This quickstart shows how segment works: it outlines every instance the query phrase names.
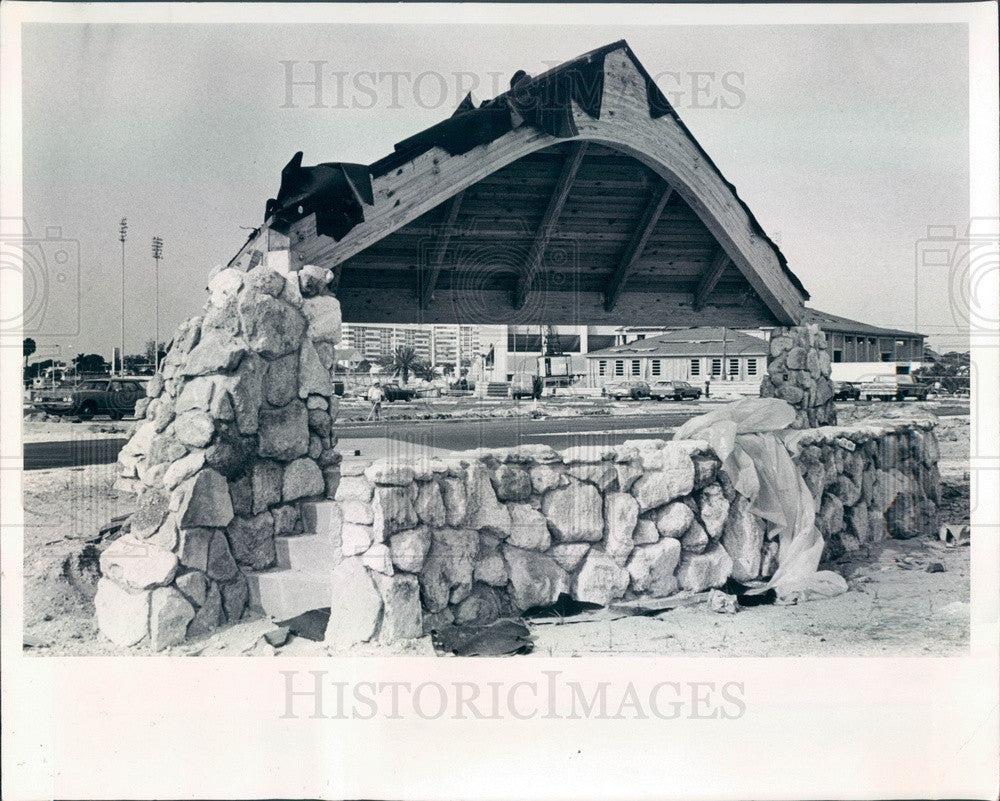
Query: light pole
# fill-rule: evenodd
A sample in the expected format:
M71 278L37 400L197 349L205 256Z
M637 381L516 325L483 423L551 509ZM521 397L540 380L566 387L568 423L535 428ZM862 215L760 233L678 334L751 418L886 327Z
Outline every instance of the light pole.
M119 375L124 375L125 324L125 243L127 236L127 218L123 217L120 223L120 241L122 246L121 275L121 329L119 358L118 359Z
M162 257L163 239L155 235L152 240L152 252L155 264L155 325L154 348L154 372L159 373L159 313L158 290L159 262Z

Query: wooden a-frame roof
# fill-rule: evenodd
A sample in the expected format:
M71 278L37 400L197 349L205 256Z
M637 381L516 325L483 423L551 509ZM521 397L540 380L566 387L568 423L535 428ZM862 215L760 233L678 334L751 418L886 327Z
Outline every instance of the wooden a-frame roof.
M807 293L779 250L686 127L626 43L620 40L534 77L517 73L509 91L477 107L468 97L450 118L396 145L394 152L370 165L328 163L303 168L301 152L284 168L278 196L267 204L266 219L230 264L247 269L273 250L287 250L292 270L310 263L332 268L345 320L359 322L705 325L786 325L800 322Z

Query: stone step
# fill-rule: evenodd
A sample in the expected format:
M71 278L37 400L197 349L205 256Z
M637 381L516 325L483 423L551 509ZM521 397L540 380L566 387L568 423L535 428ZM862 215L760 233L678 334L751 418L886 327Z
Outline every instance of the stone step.
M296 570L304 573L329 575L335 565L341 561L341 554L331 538L324 534L305 534L287 537L275 537L276 559L276 567Z
M329 574L323 575L282 568L248 574L248 582L251 608L278 620L285 620L308 611L331 606L332 593Z
M304 534L324 534L338 541L342 521L339 502L331 500L323 500L319 501L304 501L300 503L300 513Z

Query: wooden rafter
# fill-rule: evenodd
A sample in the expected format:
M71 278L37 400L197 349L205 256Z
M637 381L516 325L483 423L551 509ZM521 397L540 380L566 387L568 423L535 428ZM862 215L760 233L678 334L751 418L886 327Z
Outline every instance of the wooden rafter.
M655 189L644 210L642 216L624 253L609 282L605 292L604 309L609 312L614 309L631 273L642 254L648 240L673 192L672 186L664 182Z
M730 263L729 255L720 247L700 279L693 298L693 308L699 312L704 306L709 296L715 288L725 270Z
M464 190L452 197L448 203L444 223L430 256L429 265L430 271L420 290L420 307L425 310L431 301L441 270L444 259L464 197Z
M573 144L565 160L560 174L535 236L527 261L525 273L521 276L514 293L513 308L518 309L523 307L530 291L548 244L570 192L572 184L585 156L587 147L587 142L578 142Z
M614 50L605 56L605 85L629 89L617 92L616 112L596 119L574 106L573 117L579 133L574 142L590 141L593 147L608 148L645 164L669 183L703 225L711 238L729 254L734 270L753 288L755 314L764 322L790 325L800 321L806 292L784 264L780 252L764 235L750 212L686 130L671 114L653 117L647 103L645 78L627 52ZM490 142L484 149L451 157L442 147L421 153L399 169L372 177L373 204L364 208L364 221L338 240L317 233L315 213L295 221L289 226L293 263L336 267L445 203L459 191L477 184L520 160L551 148L554 140L526 123ZM686 297L681 306L638 304L640 293L625 291L611 314L602 310L606 282L595 295L594 319L616 324L629 322L636 308L650 319L673 325L680 311L699 324L716 313L709 303L700 315L692 310L692 291L681 292ZM353 273L363 272L368 294L355 294L341 302L345 319L358 319L383 306L378 285L385 269L377 262L345 270L345 280ZM404 290L410 294L410 322L432 319L453 322L460 305L433 304L424 314L418 314L421 293L414 290L411 278ZM579 318L577 281L562 284L545 310L566 305L566 319ZM668 257L650 275L662 289L671 285L676 270ZM261 233L247 241L233 261L244 269L251 250L265 250ZM583 240L581 258L591 260L588 276L598 274L605 263ZM575 226L597 240L605 233L598 217L590 214L594 222ZM685 283L697 284L705 263L698 256L699 266L684 264ZM510 318L515 294L504 281L502 313ZM710 297L720 299L723 294L721 281ZM591 199L584 204L595 209L591 185Z

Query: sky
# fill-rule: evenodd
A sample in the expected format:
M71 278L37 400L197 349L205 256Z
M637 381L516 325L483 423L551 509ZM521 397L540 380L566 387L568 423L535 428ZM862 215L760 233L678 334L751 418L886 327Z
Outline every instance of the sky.
M601 45L624 38L678 110L683 120L775 241L812 296L811 306L868 323L927 332L935 349L968 349L950 299L957 279L948 266L917 263L929 225L965 229L970 215L967 28L959 25L704 26L256 25L124 25L30 24L23 30L23 140L24 220L36 242L25 276L26 334L37 341L39 358L88 352L107 354L120 337L121 250L119 220L128 217L126 248L126 353L139 352L153 336L155 300L151 237L165 240L159 287L161 340L204 305L207 273L236 253L278 189L281 169L298 149L304 151L304 164L334 161L369 163L392 151L393 144L448 116L471 87L479 101L502 91L516 69L536 73ZM318 67L322 86L287 84L314 79Z

